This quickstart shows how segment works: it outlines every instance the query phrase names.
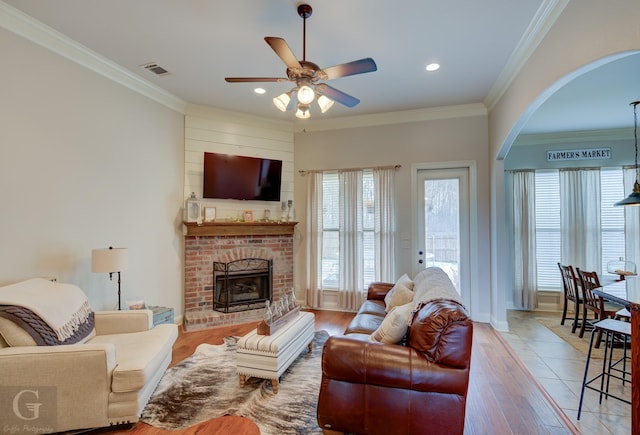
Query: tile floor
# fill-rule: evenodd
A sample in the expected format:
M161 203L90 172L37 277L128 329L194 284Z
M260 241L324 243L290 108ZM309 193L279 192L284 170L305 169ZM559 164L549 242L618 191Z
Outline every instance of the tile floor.
M581 419L577 422L577 412L586 359L586 355L579 351L536 320L541 317L555 317L560 321L561 313L551 313L516 311L509 311L508 318L510 331L502 334L535 378L583 434L631 434L631 406L614 399L603 400L601 405L598 404L599 395L596 391L586 390ZM615 382L616 392L630 400L630 384L622 388L619 382ZM595 375L602 367L592 359L590 370ZM583 339L588 341L591 333L586 333ZM605 346L601 346L599 350L595 348L594 352L602 352ZM614 391L614 380L612 380L610 391Z

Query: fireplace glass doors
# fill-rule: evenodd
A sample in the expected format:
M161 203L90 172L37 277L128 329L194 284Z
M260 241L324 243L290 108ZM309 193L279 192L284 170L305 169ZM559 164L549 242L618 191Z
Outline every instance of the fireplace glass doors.
M271 300L272 294L272 260L251 258L247 258L227 263L213 262L213 309L225 313L236 312L264 308L265 300Z

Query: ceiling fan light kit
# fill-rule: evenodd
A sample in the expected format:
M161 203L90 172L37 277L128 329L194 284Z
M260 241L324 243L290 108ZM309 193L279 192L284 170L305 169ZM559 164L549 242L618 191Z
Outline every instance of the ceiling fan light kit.
M291 81L297 85L288 92L283 93L273 99L274 106L284 112L291 108L295 108L295 116L301 119L310 119L310 106L315 100L322 113L328 111L336 101L350 108L358 104L360 100L324 83L317 83L321 80L329 80L347 76L377 71L377 66L372 58L366 58L322 69L312 62L306 61L306 19L310 17L312 13L311 5L302 4L297 7L298 14L303 20L303 59L299 62L283 38L265 37L267 43L287 66L287 78L279 77L228 77L224 79L229 83L266 82L276 82Z

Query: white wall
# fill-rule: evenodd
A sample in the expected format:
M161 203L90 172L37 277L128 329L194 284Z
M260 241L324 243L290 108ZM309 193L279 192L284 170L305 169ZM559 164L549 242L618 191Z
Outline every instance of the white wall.
M294 150L293 134L290 123L280 123L218 110L211 108L193 105L188 107L185 119L185 154L184 199L188 198L193 191L201 200L203 187L203 168L204 152L208 152L283 160L282 172L281 201L293 200ZM264 210L269 210L271 219L279 219L281 212L280 203L271 201L251 201L202 199L203 205L216 207L216 219L238 219L244 210L252 210L256 220L264 218Z
M411 164L466 161L471 160L477 163L477 185L473 186L478 191L478 213L477 217L478 249L470 255L478 257L478 295L472 295L472 299L478 301L472 310L475 319L488 319L489 306L489 236L490 230L487 120L486 116L472 116L452 119L438 119L427 121L336 130L304 132L295 134L295 170L331 169L380 166L398 164L403 165L397 172L396 200L397 234L408 233L414 240L417 229L412 228ZM406 272L411 276L416 259L416 254L409 249L401 247L400 237L397 237L397 254L396 271L399 276ZM296 289L304 289L306 280L306 252L299 248L296 252L295 273ZM295 203L305 204L305 185L303 176L295 175ZM304 207L299 207L299 223L298 227L303 238L305 227Z
M184 119L182 115L10 32L0 29L0 50L2 57L0 77L0 202L2 206L0 232L0 285L32 277L49 276L79 285L88 295L94 309L112 309L117 303L117 283L109 281L107 274L93 274L90 269L91 249L112 246L129 248L129 269L122 273L123 301L132 296L144 296L149 304L172 306L179 317L183 311L182 282L183 240L181 230Z
M513 283L505 279L508 275L507 271L512 267L509 251L505 214L503 161L497 160L505 157L523 125L537 108L554 92L573 78L621 55L640 49L640 3L636 0L620 0L615 2L615 7L599 0L569 1L552 28L525 64L489 114L489 136L492 205L492 268L491 272L492 286L492 299L495 303L492 312L492 323L502 329L506 324L506 302Z

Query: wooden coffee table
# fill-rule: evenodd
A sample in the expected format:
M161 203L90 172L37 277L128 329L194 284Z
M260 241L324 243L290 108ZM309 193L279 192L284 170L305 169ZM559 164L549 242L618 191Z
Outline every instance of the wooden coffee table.
M208 434L223 434L246 435L260 435L259 427L253 422L245 417L228 415L206 421L184 429L168 430L157 428L142 422L137 423L131 430L126 432L127 435L185 435Z
M300 312L272 335L259 335L256 329L242 337L237 344L237 368L239 376L240 385L244 386L247 377L256 377L271 380L274 393L278 393L278 383L281 376L302 351L306 347L311 352L315 329L315 317L313 313L307 312Z

